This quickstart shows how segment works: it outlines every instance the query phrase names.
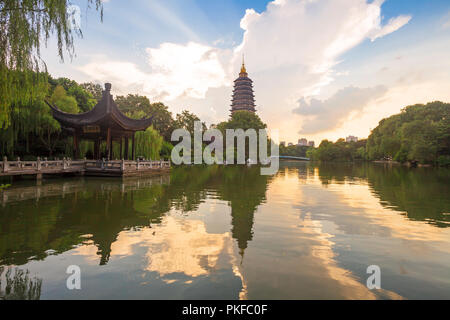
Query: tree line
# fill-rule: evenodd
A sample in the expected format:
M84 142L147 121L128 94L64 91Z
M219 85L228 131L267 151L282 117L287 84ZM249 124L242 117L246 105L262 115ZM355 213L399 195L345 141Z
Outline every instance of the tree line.
M0 128L0 154L11 159L19 157L24 160L34 160L37 156L44 157L55 157L60 158L73 156L73 138L62 130L59 123L53 118L50 108L45 104L46 99L63 111L75 114L90 111L101 98L103 89L101 85L93 83L78 83L73 80L65 78L56 79L46 74L47 83L32 100L12 103L7 109L8 124ZM114 99L119 109L130 118L139 119L153 116L153 125L143 132L136 132L136 155L141 157L155 159L168 158L173 147L170 141L172 131L176 128L184 128L193 132L194 121L200 121L199 117L186 110L174 116L162 102L151 103L147 97L135 94L129 94L125 96L118 96ZM84 157L91 158L93 154L93 143L88 141L82 141L80 145L80 154ZM120 155L119 146L114 146L113 155L116 159Z
M327 161L353 161L364 160L373 161L377 160L396 161L401 163L424 164L450 166L450 104L437 101L426 104L419 104L408 106L398 114L391 116L380 121L377 127L373 129L368 139L355 142L347 142L343 139L333 142L326 140L322 141L318 148L308 150L307 156L314 160Z

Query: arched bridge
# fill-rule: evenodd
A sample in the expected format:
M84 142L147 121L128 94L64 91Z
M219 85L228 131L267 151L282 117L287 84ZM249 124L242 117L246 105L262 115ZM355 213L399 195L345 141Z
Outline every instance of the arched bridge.
M306 161L310 161L310 158L303 157L287 156L279 156L277 157L273 156L273 158L279 158L281 160L289 160Z

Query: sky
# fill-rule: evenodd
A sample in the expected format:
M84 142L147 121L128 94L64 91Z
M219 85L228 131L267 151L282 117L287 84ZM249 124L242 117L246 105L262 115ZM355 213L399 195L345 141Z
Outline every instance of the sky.
M79 82L112 83L113 95L139 94L147 96L151 102L163 101L175 115L185 109L193 112L209 125L227 120L229 116L233 81L238 75L243 54L249 76L253 80L258 114L271 130L278 130L280 141L295 142L304 137L317 143L324 139L334 140L351 135L366 138L381 119L397 113L407 105L437 101L450 102L450 1L446 0L238 0L104 0L104 17L102 23L96 10L87 10L85 0L73 0L72 4L80 6L82 38L75 39L75 56L62 62L58 57L55 43L52 39L43 53L49 72L55 77L68 77Z

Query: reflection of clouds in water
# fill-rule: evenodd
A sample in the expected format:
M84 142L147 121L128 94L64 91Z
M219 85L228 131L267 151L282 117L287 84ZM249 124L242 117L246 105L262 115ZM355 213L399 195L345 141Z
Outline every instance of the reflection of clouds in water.
M334 235L325 230L323 222L312 216L311 212L302 210L303 214L300 222L298 218L298 208L292 204L312 201L320 205L321 199L311 198L304 191L304 182L298 179L298 173L289 172L289 174L282 174L272 181L267 194L268 204L256 213L257 221L264 224L270 223L280 236L272 238L271 245L280 248L280 253L271 255L272 261L267 258L255 257L250 252L247 256L244 275L247 280L251 299L266 298L260 292L283 289L283 297L288 298L312 299L316 298L323 299L376 299L377 295L366 287L365 282L350 270L340 266L335 250ZM384 292L385 296L396 299L402 298L392 292ZM278 265L277 273L273 272L273 264ZM315 189L320 183L315 183L310 187ZM273 216L275 211L279 213L275 221ZM254 278L254 275L257 269L259 276ZM258 235L257 227L254 234ZM292 239L298 239L294 243ZM260 279L266 279L262 283Z
M222 234L214 234L206 232L206 226L203 221L174 217L169 215L164 218L161 224L155 225L151 228L144 228L138 231L122 231L112 245L110 263L131 256L140 254L138 248L145 248L145 265L143 269L150 272L156 272L163 282L170 285L180 281L187 285L193 284L196 278L207 276L213 277L219 269L230 269L235 277L239 278L242 283L242 288L239 294L240 299L246 299L246 290L243 277L240 271L239 263L240 259L235 252L234 245L230 232L226 232ZM72 254L83 256L86 262L94 265L98 263L97 247L92 245L75 248Z
M364 176L359 172L338 172L337 176L313 166L297 164L281 169L278 175L263 179L258 175L248 174L235 168L225 171L182 169L167 188L154 188L151 184L123 195L108 192L119 185L103 183L102 199L108 199L108 215L103 216L103 202L85 201L77 194L66 196L59 210L62 220L46 218L46 201L40 201L40 217L48 221L62 221L61 233L57 233L58 242L45 242L41 247L56 249L55 243L65 242L68 229L76 247L62 246L62 253L46 257L43 261L30 262L26 267L44 279L46 284L43 298L74 298L58 288L65 281L58 276L58 269L67 263L81 265L86 285L83 291L84 297L156 298L279 299L349 299L445 297L448 279L450 228L439 228L424 221L411 220L402 212L384 206L365 180L353 176ZM378 264L382 271L382 288L392 291L369 291L366 287L367 265ZM22 211L33 212L35 204L30 202ZM108 257L104 265L99 266L99 258ZM31 226L36 223L33 216L26 221ZM16 210L10 206L10 217L15 217ZM137 180L137 188L143 187L142 180ZM92 189L100 189L97 184L90 184ZM11 227L11 235L17 234ZM45 230L54 230L52 225ZM78 199L74 206L73 197Z
M321 222L312 220L308 214L302 222L302 231L311 235L316 234L316 238L319 242L315 245L311 247L311 256L319 260L319 264L323 266L327 271L329 277L339 283L339 287L335 290L339 291L340 295L346 299L377 299L377 296L374 291L370 291L351 271L339 266L336 255L333 250L335 244L332 240L334 236L323 231L323 226ZM394 292L386 290L377 291L378 295L381 293L390 299L402 299L402 297Z
M221 234L207 234L203 221L187 220L178 220L170 216L163 220L162 225L157 228L157 235L150 238L145 238L143 245L149 248L147 253L148 263L147 271L157 271L162 277L174 273L183 273L188 276L192 277L196 277L210 273L210 270L218 267L219 255L223 252L229 252L228 247L232 241L229 233Z
M389 236L405 240L420 241L422 245L417 244L417 246L423 246L421 251L429 251L427 245L437 245L437 242L441 242L440 249L450 253L450 248L448 245L450 237L450 229L446 228L437 228L436 226L420 221L416 221L408 219L397 211L384 207L380 204L379 199L375 198L367 185L344 184L333 190L338 196L343 203L356 210L347 212L351 215L364 213L364 217L371 223L391 230Z
M224 252L228 253L232 252L231 248L232 240L229 232L222 234L208 234L202 221L197 220L177 219L168 215L160 225L156 225L151 228L144 228L138 231L125 231L121 232L111 247L111 259L118 259L136 254L136 246L143 248L147 248L147 265L146 270L158 272L161 276L165 276L175 273L183 273L188 276L195 277L208 274L210 270L216 268L219 259L219 255ZM73 255L78 255L85 256L86 260L98 263L97 248L92 245L88 246L81 246L73 250Z
M301 227L312 224L323 242L317 256L323 258L321 265L328 269L331 278L338 279L343 275L342 271L355 274L354 279L360 278L363 285L366 277L364 266L374 263L382 263L382 273L386 279L385 286L398 293L384 290L376 293L377 297L393 299L402 298L397 293L408 296L419 285L432 286L443 280L443 274L438 270L448 261L450 230L434 226L423 221L409 220L405 214L383 206L365 181L358 181L357 184L351 181L330 181L325 188L316 186L321 184L319 175L309 176L307 185L300 185L293 174L284 180L297 193L294 208L300 211ZM350 297L357 292L351 292L345 297Z

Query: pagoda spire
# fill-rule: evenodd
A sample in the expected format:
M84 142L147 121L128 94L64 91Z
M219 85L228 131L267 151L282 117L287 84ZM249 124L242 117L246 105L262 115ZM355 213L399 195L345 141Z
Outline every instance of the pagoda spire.
M244 54L242 56L242 64L240 73L246 74L247 72L245 67Z

